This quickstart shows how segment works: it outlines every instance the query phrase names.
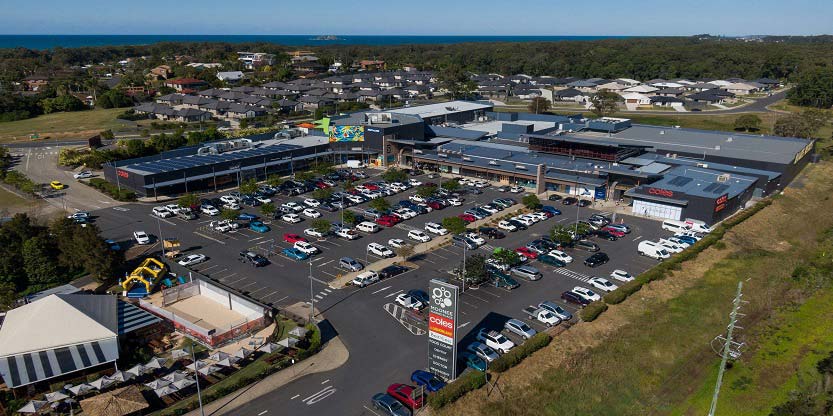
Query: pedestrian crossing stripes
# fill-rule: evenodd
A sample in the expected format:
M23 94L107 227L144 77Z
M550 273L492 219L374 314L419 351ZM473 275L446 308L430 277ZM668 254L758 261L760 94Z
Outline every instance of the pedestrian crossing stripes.
M419 230L419 228L418 227L414 227L403 223L398 223L400 224L396 224L395 227L398 228L408 231L415 230Z
M589 281L590 277L586 275L564 268L558 268L554 270L555 272L580 281L585 282Z
M480 248L488 252L494 252L495 248L496 247L490 244L485 244L481 246L480 247Z

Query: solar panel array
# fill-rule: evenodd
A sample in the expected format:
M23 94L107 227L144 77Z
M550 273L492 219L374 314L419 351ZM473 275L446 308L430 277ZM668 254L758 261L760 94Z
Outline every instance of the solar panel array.
M703 189L703 192L710 192L716 194L722 194L725 190L729 189L729 186L724 184L716 183L711 183Z
M302 146L283 144L275 144L266 146L253 148L215 155L191 155L153 161L148 161L120 167L122 169L126 169L150 173L162 173L192 168L202 166L208 166L224 162L232 162L260 156L270 156L279 153L302 148Z
M682 187L684 186L693 180L693 178L682 176L678 176L667 182L671 185Z

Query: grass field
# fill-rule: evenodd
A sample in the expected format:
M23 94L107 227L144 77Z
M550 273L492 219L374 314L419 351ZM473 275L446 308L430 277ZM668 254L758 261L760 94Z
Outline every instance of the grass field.
M61 113L54 113L40 116L30 119L0 123L0 142L9 142L19 140L28 140L31 134L36 133L42 138L48 137L52 139L87 138L107 129L117 130L125 127L128 123L124 121L117 121L116 116L122 113L125 109L94 109L96 110Z
M719 359L708 343L725 328L737 282L744 281L744 299L751 302L744 307L742 339L750 348L727 374L718 415L766 415L797 383L796 369L809 372L812 363L833 349L830 318L833 313L831 288L823 289L808 299L811 284L790 278L796 266L817 255L820 233L833 227L833 218L821 218L813 213L833 210L833 198L818 198L833 192L833 163L826 162L806 168L806 176L796 180L802 186L789 189L770 206L726 234L723 247L709 248L665 280L651 283L634 296L610 309L596 321L577 325L554 339L553 343L501 377L502 400L495 394L488 398L482 388L439 412L445 415L538 415L542 414L609 415L705 415ZM815 318L828 320L822 324Z
M22 198L19 196L0 187L0 213L5 213L12 214L21 212L25 212L37 204L42 204L42 201L32 201Z

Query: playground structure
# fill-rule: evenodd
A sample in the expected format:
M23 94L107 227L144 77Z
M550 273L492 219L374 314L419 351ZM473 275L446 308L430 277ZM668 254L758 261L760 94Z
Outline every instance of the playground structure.
M162 240L163 248L165 252L165 257L172 259L176 258L180 253L180 244L179 240L171 238Z
M167 266L160 261L149 256L120 283L124 290L125 294L128 298L143 298L149 295L165 274L167 270Z

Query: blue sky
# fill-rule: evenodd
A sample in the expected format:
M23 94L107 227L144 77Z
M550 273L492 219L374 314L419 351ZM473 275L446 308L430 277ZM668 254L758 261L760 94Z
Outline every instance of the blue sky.
M551 0L437 0L405 1L353 0L271 1L187 0L155 2L114 0L30 0L11 4L11 0L1 0L0 5L0 33L7 34L328 34L351 35L688 35L704 33L725 35L770 34L805 35L833 33L833 0L755 0L702 0L696 1L636 0L627 1L597 0L592 2Z

